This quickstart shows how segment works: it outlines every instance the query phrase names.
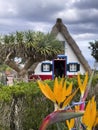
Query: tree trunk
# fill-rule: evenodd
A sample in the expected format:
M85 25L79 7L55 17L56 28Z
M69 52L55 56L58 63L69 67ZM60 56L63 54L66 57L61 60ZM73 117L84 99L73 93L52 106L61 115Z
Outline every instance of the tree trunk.
M17 72L20 72L19 66L16 64L17 63L12 60L8 58L6 58L5 63L6 64L10 67Z
M21 70L18 74L18 77L19 81L28 82L28 70L22 69Z
M15 64L17 63L12 60L8 58L6 58L5 63L10 67L17 72L17 79L15 80L21 81L28 82L28 70L32 65L33 67L31 68L33 72L39 62L37 62L33 61L31 57L29 57L27 61L24 63L24 67L22 68L20 68L18 64Z

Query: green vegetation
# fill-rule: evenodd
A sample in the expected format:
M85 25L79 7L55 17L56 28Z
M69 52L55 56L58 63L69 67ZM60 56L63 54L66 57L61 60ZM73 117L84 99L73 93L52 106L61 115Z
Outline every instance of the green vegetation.
M22 112L21 110L20 116L22 124L23 129L25 130L29 130L31 128L35 129L33 130L38 130L39 126L41 123L43 118L52 111L53 111L53 107L52 103L45 98L40 91L36 82L25 83L21 82L22 83L17 84L14 86L0 86L0 103L4 102L2 103L9 105L10 105L13 99L13 96L17 98L17 100L23 100L22 105L20 105L24 108L21 108ZM48 80L47 82L49 82ZM7 127L6 125L5 127Z
M93 42L88 43L90 44L89 49L91 50L91 54L96 61L98 62L98 41L96 40Z
M11 104L14 97L17 99L17 102L20 110L19 117L20 118L23 129L23 130L27 130L31 129L38 130L39 127L42 122L43 118L54 110L54 107L52 102L45 98L41 91L40 90L38 86L37 82L31 82L27 83L21 82L22 83L18 83L13 86L0 86L0 103L4 102L2 103L9 105L11 108ZM77 87L77 77L71 78L66 77L67 83L68 84L70 83L68 82L73 82L73 87ZM56 129L58 126L56 123L48 128L48 130L52 129ZM53 80L47 80L43 82L49 83L48 84L52 87L53 85ZM79 97L80 93L78 93L78 96L74 98L76 101ZM3 125L1 123L1 130ZM20 108L21 106L21 110ZM62 123L61 125L63 125ZM5 127L7 127L6 125ZM66 128L64 129L66 130ZM22 102L19 102L20 101Z

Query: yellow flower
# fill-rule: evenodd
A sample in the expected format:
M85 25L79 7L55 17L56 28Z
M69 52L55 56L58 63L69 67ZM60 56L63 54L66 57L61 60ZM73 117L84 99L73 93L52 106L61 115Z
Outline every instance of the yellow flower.
M93 96L92 98L88 103L86 107L86 109L84 115L82 119L82 122L87 126L87 130L92 130L92 126L93 127L96 120L96 104L95 99Z
M69 130L70 130L74 127L75 121L74 117L73 119L67 120L66 119L66 123L67 125Z
M43 94L49 99L54 102L54 103L57 108L55 109L61 109L68 105L72 99L74 95L75 95L78 90L78 89L74 92L72 94L72 83L70 83L70 84L67 88L66 86L66 82L65 82L63 77L60 81L59 83L57 78L55 78L54 85L54 87L52 91L48 84L41 82L43 81L38 81L39 86Z
M88 72L86 72L85 78L82 84L80 76L78 73L78 83L80 90L82 98L84 94L87 86L88 80Z

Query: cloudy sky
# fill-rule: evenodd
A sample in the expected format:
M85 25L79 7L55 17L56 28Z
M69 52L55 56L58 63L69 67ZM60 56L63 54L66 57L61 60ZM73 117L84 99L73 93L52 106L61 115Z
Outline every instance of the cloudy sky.
M91 66L93 66L94 59L90 56L90 50L88 49L89 43L90 42L91 42L98 39L98 0L0 0L0 34L4 34L11 33L17 31L32 30L37 31L41 31L46 33L51 31L51 29L55 23L57 18L62 18L63 22L67 27L74 40L76 41L80 48L83 54L88 61Z

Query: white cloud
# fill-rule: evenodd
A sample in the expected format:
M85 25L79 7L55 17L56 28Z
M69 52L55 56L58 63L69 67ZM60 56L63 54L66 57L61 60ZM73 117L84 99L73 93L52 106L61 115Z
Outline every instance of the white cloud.
M78 41L87 41L85 40L90 41L93 39L94 39L95 35L91 33L83 33L85 34L80 34L74 35L74 39L76 39Z
M60 11L52 17L59 17L68 21L72 21L73 19L73 22L78 20L78 17L76 9L69 9L66 11L67 10Z
M51 28L52 28L51 25L52 24L44 24L41 22L37 22L37 25L36 22L29 22L27 23L30 28L32 28L32 30L40 31L45 33L50 32Z
M2 18L9 17L13 16L17 14L17 12L14 5L13 6L13 2L12 4L10 0L10 3L9 0L7 1L0 0L0 17Z

